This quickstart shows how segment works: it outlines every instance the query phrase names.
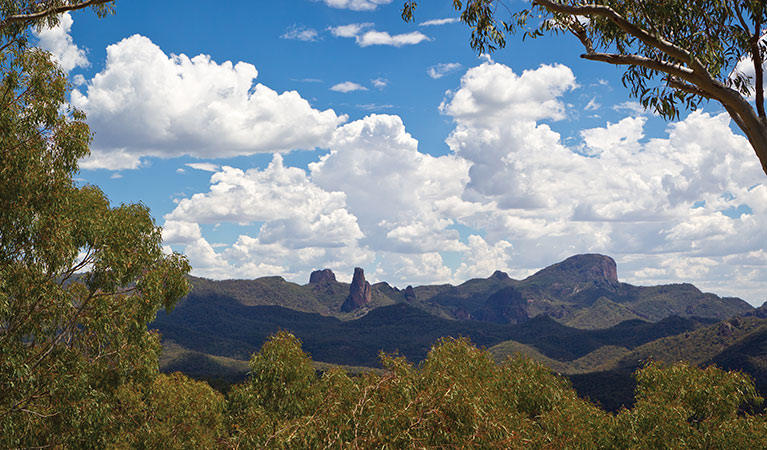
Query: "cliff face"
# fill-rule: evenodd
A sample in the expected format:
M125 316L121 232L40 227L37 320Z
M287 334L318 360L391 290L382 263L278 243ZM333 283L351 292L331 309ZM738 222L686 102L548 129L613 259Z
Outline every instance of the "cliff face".
M595 283L617 284L618 282L616 262L610 257L604 255L592 254L574 255L561 262L545 268L528 279L538 279L545 282L565 282L573 284L580 283Z
M322 269L324 270L319 270L311 272L309 283L312 284L321 284L331 282L336 282L336 278L334 273L329 269Z
M368 305L370 303L372 296L372 289L370 284L366 280L364 274L364 270L360 267L355 268L353 279L350 287L350 291L349 295L341 306L341 312L348 312L353 311Z

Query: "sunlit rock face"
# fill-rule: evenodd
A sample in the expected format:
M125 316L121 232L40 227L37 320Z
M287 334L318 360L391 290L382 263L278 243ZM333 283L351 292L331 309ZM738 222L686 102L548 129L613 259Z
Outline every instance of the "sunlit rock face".
M559 277L577 283L604 282L609 284L618 283L616 262L609 256L597 254L583 254L570 257L563 261L548 267L542 270L532 277L545 277L543 276L559 275Z
M316 270L311 273L309 283L312 284L323 284L331 282L336 282L336 278L335 275L331 269L324 269L322 270Z

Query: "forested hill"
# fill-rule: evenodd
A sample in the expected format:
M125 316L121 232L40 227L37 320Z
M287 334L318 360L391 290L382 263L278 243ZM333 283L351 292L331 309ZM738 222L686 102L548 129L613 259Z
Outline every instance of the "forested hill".
M368 284L361 269L356 270L352 284L338 282L332 270L316 270L303 286L278 277L216 281L191 277L192 290L170 314L161 311L151 326L161 332L165 345L163 369L180 370L201 378L239 380L247 370L244 362L273 334L283 329L295 334L315 361L354 367L380 367L379 352L396 352L413 362L424 360L430 347L442 337L468 337L475 344L489 348L499 360L520 351L546 364L553 370L571 375L577 389L613 409L631 401L633 389L631 371L648 358L689 360L701 364L718 356L725 348L736 343L735 338L702 350L692 351L711 342L708 328L736 315L751 314L755 316L741 321L732 336L742 337L760 327L763 321L745 301L704 293L689 284L642 287L619 282L613 259L602 255L576 255L519 281L497 271L485 279L473 279L457 286L437 285L397 288L386 283ZM606 380L621 392L603 393ZM676 346L680 352L665 358L669 348Z
M457 286L447 284L397 288L383 282L370 286L360 268L351 284L337 282L334 273L327 269L315 271L307 284L301 285L287 281L280 277L266 277L253 280L230 280L216 281L192 277L193 290L183 302L211 298L226 298L245 306L274 306L346 320L358 318L380 307L404 303L434 316L448 319L469 320L507 324L520 323L539 315L545 315L565 325L589 329L606 328L627 320L636 319L654 322L670 316L710 318L719 320L753 310L751 306L742 299L721 297L701 291L691 284L679 284L645 287L619 282L615 261L608 256L589 254L574 256L544 269L523 280L514 280L498 270L487 278L469 280Z

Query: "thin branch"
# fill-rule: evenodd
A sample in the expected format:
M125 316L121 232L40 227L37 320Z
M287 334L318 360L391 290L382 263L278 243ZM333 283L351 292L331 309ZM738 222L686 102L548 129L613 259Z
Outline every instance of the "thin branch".
M19 411L34 415L40 418L48 418L57 416L60 413L45 414L41 413L28 409L23 409L23 408L19 410Z
M635 54L618 54L595 52L583 54L580 57L584 59L609 63L615 65L634 65L643 67L665 73L684 80L691 81L695 78L696 73L692 70L684 66Z
M591 38L588 35L587 31L583 25L578 21L576 17L572 17L572 23L568 24L568 29L577 37L582 44L586 50L586 52L590 54L595 52Z
M8 42L0 47L0 53L1 53L6 50L10 46L19 42L19 39L17 38L13 38L15 39L10 39Z
M82 9L88 7L112 2L115 0L88 0L83 2L77 3L70 5L63 5L46 9L35 13L14 15L8 17L0 23L0 30L7 28L14 24L21 23L26 23L52 15L57 15L65 12Z
M25 361L25 364L29 365L31 371L35 368L48 356L67 333L71 332L72 327L74 327L87 306L94 297L96 292L91 292L89 295L77 309L67 325L63 326L59 335L56 336L48 345L46 349L38 353L32 358ZM36 359L34 363L31 362Z
M76 272L86 266L92 262L92 257L95 253L92 247L89 247L86 254L80 262L69 269L63 274L62 278L59 283L61 285L65 284Z

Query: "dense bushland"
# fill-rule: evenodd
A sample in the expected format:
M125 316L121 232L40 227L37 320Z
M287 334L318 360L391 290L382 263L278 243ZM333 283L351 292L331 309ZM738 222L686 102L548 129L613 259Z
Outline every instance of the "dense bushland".
M209 386L177 374L160 376L149 386L126 386L120 395L125 413L142 426L121 434L114 448L272 448L276 449L341 448L387 449L418 448L581 449L740 449L767 448L767 416L753 413L762 402L748 376L711 367L703 370L686 364L671 365L649 364L636 373L638 384L635 407L612 414L577 396L565 378L551 373L546 367L524 356L511 357L501 364L495 363L490 353L474 346L466 339L442 339L432 347L426 360L416 367L395 355L381 355L385 372L351 376L337 368L318 374L297 338L285 331L272 336L251 359L249 380L233 388L226 399Z

